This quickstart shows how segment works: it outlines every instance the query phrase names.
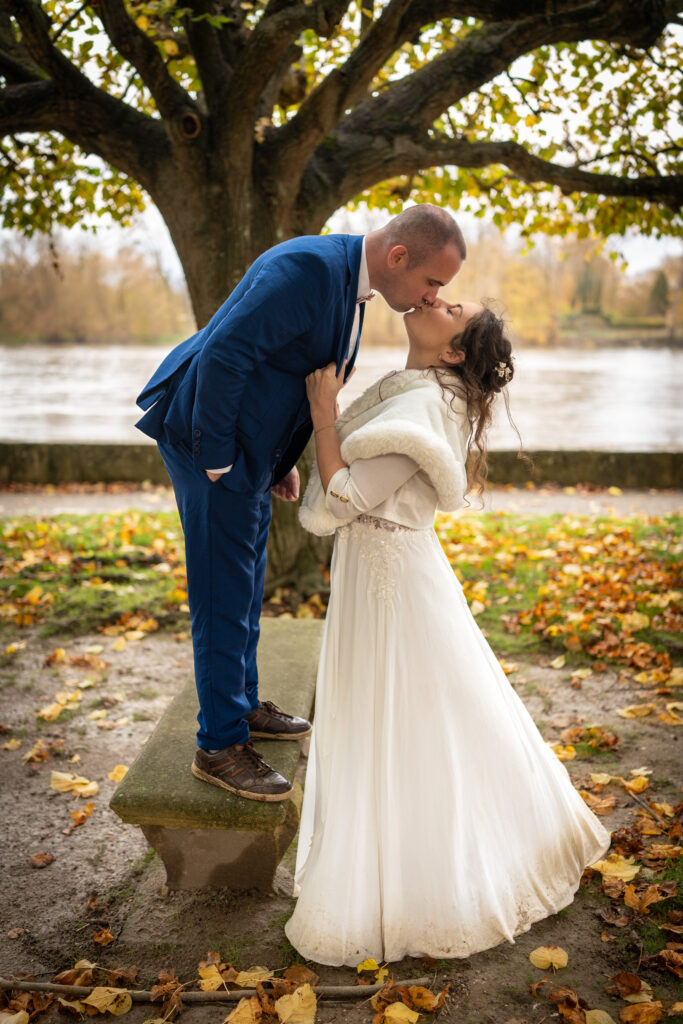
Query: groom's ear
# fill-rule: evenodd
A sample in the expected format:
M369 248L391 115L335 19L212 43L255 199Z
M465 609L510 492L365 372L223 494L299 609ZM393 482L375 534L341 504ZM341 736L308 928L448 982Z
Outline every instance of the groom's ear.
M403 245L398 244L390 248L387 254L387 264L391 269L402 265L407 265L408 259L408 255L406 247Z

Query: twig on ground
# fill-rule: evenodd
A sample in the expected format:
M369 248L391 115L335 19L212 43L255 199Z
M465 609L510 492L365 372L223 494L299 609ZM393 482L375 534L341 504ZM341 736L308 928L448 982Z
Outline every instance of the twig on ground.
M64 996L88 997L96 986L82 986L26 981L14 981L0 977L0 989L13 989L20 991L48 992ZM329 999L342 1000L365 997L383 989L385 982L373 985L336 986L332 985L313 986L313 991L317 994ZM256 989L240 989L236 990L201 991L183 991L182 1000L186 1003L239 1001L242 997L249 997L257 994ZM133 1002L151 1002L151 991L119 989L130 995ZM395 982L395 985L428 985L431 979L423 977L416 979L408 979Z

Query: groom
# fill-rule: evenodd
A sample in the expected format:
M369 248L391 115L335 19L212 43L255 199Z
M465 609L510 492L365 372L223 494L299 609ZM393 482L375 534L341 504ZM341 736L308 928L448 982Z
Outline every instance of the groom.
M458 272L467 252L461 231L449 213L428 203L406 209L382 228L363 236L337 235L298 237L262 253L205 327L171 351L136 400L145 413L136 426L156 441L172 481L184 531L195 672L200 707L198 745L192 771L196 777L248 798L264 801L286 800L292 785L268 765L250 742L255 737L296 740L311 732L311 724L259 699L256 656L266 563L266 545L271 514L271 491L285 501L298 499L299 479L296 464L312 432L305 376L331 362L350 373L356 357L366 300L374 288L399 312L434 301L440 288Z

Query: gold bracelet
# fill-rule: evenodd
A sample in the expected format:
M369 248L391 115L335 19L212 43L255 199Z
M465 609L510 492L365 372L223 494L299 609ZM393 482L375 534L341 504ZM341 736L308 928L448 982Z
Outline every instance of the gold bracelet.
M334 424L330 424L314 430L314 434L316 434L326 429L336 429L336 425Z

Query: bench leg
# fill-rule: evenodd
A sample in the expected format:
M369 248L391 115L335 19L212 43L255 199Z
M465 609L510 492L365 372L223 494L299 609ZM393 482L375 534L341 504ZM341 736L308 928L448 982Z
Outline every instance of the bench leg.
M227 888L234 890L255 890L266 893L271 892L276 869L295 835L298 824L298 812L293 801L289 801L286 820L272 831L265 832L242 830L184 828L148 825L140 825L145 838L165 864L168 888L185 890Z

